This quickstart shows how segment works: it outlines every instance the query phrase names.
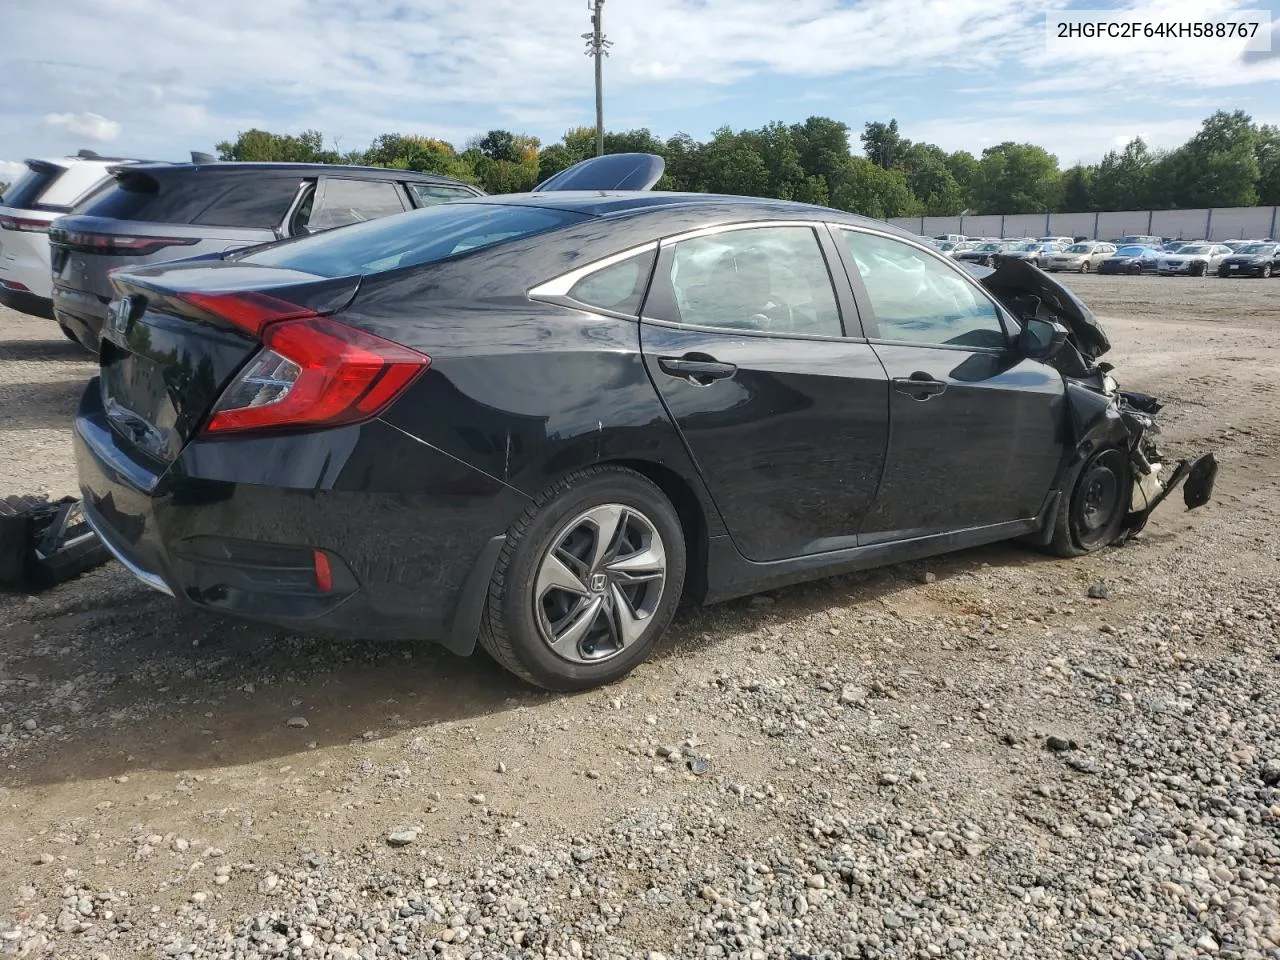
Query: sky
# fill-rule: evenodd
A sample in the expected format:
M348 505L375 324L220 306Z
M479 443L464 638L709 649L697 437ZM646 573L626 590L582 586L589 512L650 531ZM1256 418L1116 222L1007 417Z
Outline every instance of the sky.
M61 155L85 147L120 156L181 160L254 126L285 133L317 128L342 151L362 148L382 132L419 133L461 144L488 129L505 128L555 141L570 127L594 124L593 72L581 34L590 28L587 0L120 0L4 0L0 34L0 180L25 157ZM1214 12L1273 9L1275 0L605 0L603 26L613 45L605 65L606 126L611 129L649 128L663 138L682 131L704 140L716 127L751 128L772 121L797 122L815 113L844 121L856 134L866 121L896 118L904 137L973 152L1006 140L1043 144L1066 166L1089 161L1139 135L1155 146L1176 147L1216 108L1245 109L1259 122L1280 123L1280 53L1242 55L1240 42L1186 41L1176 46L1106 41L1047 44L1045 10L1112 8L1133 16L1156 13L1164 20L1199 20Z

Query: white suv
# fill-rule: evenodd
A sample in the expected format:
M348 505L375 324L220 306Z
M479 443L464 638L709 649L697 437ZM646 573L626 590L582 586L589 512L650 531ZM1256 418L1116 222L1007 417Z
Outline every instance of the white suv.
M52 318L51 291L51 264L48 234L50 223L65 214L110 178L109 168L137 161L103 157L89 150L82 150L75 156L52 159L30 159L26 161L27 170L8 187L0 199L0 303L19 311L41 317Z

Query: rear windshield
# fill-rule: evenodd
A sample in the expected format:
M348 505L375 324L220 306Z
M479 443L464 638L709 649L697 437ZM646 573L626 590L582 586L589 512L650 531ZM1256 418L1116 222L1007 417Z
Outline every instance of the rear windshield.
M133 221L253 228L269 228L280 224L298 188L298 178L250 176L230 174L177 172L154 177L144 172L133 173L125 172L76 206L75 214Z
M1144 255L1148 248L1140 246L1123 246L1118 249L1117 255L1127 257L1136 257Z
M38 199L64 170L53 166L42 169L29 169L5 190L3 197L3 205L18 209L37 209Z
M372 274L432 262L587 220L584 214L553 209L466 202L444 204L343 227L246 253L235 258L244 262L286 268L328 277Z

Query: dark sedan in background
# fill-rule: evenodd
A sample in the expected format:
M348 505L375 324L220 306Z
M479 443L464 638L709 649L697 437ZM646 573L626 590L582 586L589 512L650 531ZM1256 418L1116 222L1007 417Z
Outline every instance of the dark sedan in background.
M1018 243L1010 241L985 241L965 250L951 254L955 261L976 263L985 266L995 266L1000 255L1014 248Z
M608 157L535 193L458 201L218 258L117 272L99 367L76 416L75 445L85 513L106 544L140 580L191 605L313 632L437 639L459 654L480 645L514 674L550 689L580 689L620 678L648 656L684 597L706 603L810 578L1021 536L1066 557L1098 549L1139 530L1158 501L1187 477L1188 504L1207 495L1204 468L1185 465L1166 474L1153 442L1155 399L1121 392L1096 360L1110 345L1090 312L1071 293L1025 263L966 270L896 227L838 211L766 199L598 189L610 163L641 165L645 189L662 173L660 158Z
M1119 247L1116 253L1097 263L1096 272L1100 274L1129 274L1156 273L1162 252L1155 247L1130 245Z
M1280 272L1280 244L1272 243L1253 243L1239 247L1233 254L1220 261L1217 272L1220 277L1249 276L1268 278Z

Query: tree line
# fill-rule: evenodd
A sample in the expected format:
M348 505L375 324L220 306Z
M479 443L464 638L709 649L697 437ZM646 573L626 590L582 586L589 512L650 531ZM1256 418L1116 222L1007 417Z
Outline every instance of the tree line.
M1006 142L987 148L978 156L904 138L896 120L865 123L856 150L847 124L818 115L796 124L771 123L754 130L718 129L704 142L682 133L662 141L647 129L605 133L605 152L656 152L666 159L666 171L657 189L771 197L820 204L879 218L928 215L1005 214L1243 206L1280 204L1280 127L1254 124L1246 112L1219 110L1209 117L1186 143L1172 150L1152 150L1140 137L1105 155L1099 163L1060 169L1055 156L1036 144ZM216 146L221 160L352 163L443 174L478 185L491 194L524 191L565 168L596 153L593 128L570 129L559 142L544 145L535 137L497 129L472 139L460 150L439 138L390 132L377 137L367 149L341 152L314 129L292 136L254 129Z

